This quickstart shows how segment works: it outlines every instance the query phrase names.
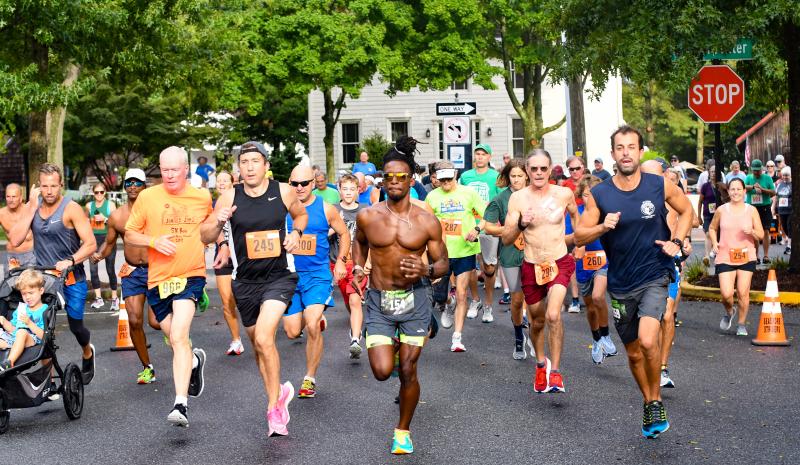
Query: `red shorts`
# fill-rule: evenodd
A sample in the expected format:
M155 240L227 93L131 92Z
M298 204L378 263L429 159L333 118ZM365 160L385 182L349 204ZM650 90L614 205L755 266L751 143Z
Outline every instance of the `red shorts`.
M352 294L359 294L357 293L352 270L354 265L353 261L346 262L346 276L337 282L339 288L344 299L346 306L349 306L349 299ZM360 289L360 295L363 296L367 287L368 279L364 279L361 284ZM335 263L330 264L332 274L334 271Z
M550 288L555 285L560 284L566 288L575 269L575 260L571 254L567 254L555 261L558 269L558 273L554 279L548 283L543 285L538 285L536 281L534 264L523 261L521 268L521 282L526 304L531 305L539 302L545 298Z

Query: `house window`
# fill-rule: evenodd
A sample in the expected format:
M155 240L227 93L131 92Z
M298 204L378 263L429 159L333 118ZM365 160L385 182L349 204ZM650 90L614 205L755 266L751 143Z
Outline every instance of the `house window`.
M391 124L391 140L392 144L395 144L399 137L409 135L408 126L408 121L392 121Z
M359 139L359 123L342 123L341 127L342 129L342 145L343 163L356 163L356 154L357 148L360 142Z
M515 66L513 62L511 64L511 75L513 83L513 88L524 88L524 74L521 72L516 72Z
M468 90L468 79L463 79L465 80L457 81L453 81L451 85L451 90Z
M439 121L438 126L438 143L439 159L441 160L445 159L444 145L443 138L443 123Z
M512 137L513 157L520 157L524 156L525 152L525 146L523 124L521 119L516 118L512 120Z
M480 130L481 126L479 121L473 121L473 132L474 136L473 139L473 144L476 145L480 144L481 142Z

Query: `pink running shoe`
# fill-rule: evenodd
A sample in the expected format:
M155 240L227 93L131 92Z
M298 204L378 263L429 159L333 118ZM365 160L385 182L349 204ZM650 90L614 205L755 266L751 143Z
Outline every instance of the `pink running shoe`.
M273 436L277 435L284 436L288 435L288 430L287 426L290 419L290 415L288 410L288 406L294 395L294 389L292 383L288 381L281 385L281 392L277 403L275 407L267 413L267 418L269 426L268 436Z

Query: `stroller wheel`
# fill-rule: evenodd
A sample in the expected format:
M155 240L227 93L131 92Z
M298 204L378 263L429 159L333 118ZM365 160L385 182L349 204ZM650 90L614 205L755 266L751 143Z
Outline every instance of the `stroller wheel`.
M84 397L84 388L82 380L82 376L79 368L70 362L64 370L64 376L62 381L63 401L65 410L68 417L72 420L79 419L82 413Z
M8 431L10 419L10 413L7 409L7 402L5 396L0 389L0 434L3 434Z

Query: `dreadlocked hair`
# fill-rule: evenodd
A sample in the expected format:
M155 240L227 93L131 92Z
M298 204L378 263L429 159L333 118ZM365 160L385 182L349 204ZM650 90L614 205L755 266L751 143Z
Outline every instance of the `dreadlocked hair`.
M416 146L418 142L417 140L409 136L402 136L397 139L395 146L388 150L384 156L383 161L384 165L391 161L400 161L405 163L409 166L411 174L416 171L418 166L415 161L414 157L417 150Z

